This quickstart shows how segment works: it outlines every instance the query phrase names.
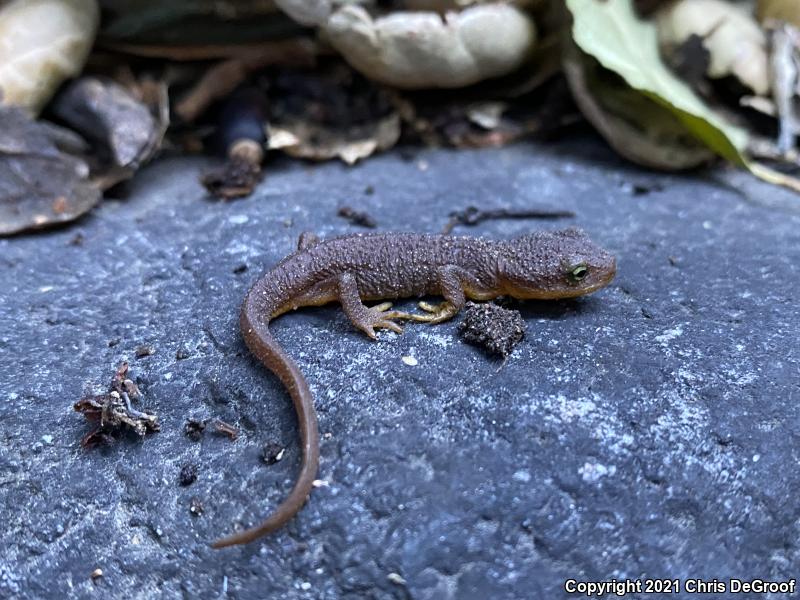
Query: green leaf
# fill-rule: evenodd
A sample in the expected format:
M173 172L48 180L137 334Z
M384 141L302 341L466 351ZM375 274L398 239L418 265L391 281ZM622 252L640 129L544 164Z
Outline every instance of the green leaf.
M584 52L593 56L606 68L620 75L629 86L646 95L675 114L688 131L719 155L739 165L746 166L748 162L743 155L749 139L747 131L725 121L699 98L690 87L673 74L663 62L659 53L656 28L653 23L639 19L634 12L631 0L566 0L573 17L573 39Z

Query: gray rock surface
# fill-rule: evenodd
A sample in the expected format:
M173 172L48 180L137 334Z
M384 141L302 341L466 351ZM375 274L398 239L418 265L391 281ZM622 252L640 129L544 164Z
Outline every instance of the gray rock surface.
M354 168L278 161L251 199L227 204L207 200L197 181L199 159L164 159L136 176L125 201L107 201L87 218L66 229L0 241L0 598L237 598L516 599L561 598L565 579L738 578L790 579L800 574L800 408L799 220L796 197L731 171L682 177L648 173L623 165L600 143L583 139L548 145L520 145L500 150L391 152ZM383 332L377 344L353 329L337 307L307 309L277 320L273 330L307 375L317 402L322 433L322 481L297 519L279 533L244 547L215 551L207 543L219 535L263 519L289 490L300 458L291 402L274 377L250 357L237 331L238 306L247 288L262 271L290 252L304 229L330 236L358 230L334 215L341 204L369 210L384 229L438 232L452 210L468 205L572 208L576 223L618 255L619 275L609 289L579 301L519 305L527 324L527 338L503 364L458 339L456 321L438 326L410 325L402 336ZM122 439L107 449L83 450L78 443L90 426L71 407L83 394L104 392L118 362L126 357L145 397L140 405L160 415L161 433ZM207 430L198 443L182 433L186 418L220 418L239 428L236 442ZM458 233L504 237L559 223L496 220ZM287 447L282 460L268 467L259 456L268 441ZM185 488L178 483L182 466L195 463L199 480ZM135 358L140 345L152 346L154 355ZM189 511L193 500L205 508L199 517ZM69 244L80 231L83 244Z

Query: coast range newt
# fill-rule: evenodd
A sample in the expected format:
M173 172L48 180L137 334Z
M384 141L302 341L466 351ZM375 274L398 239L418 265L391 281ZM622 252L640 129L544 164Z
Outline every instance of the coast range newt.
M615 275L616 263L612 255L592 242L583 231L572 228L559 231L542 231L504 241L479 238L407 233L377 233L349 235L322 241L312 234L301 234L297 251L282 260L256 282L247 294L240 313L240 325L245 342L253 354L280 379L291 397L298 417L302 449L302 460L300 472L290 493L268 518L259 525L215 541L213 547L218 548L250 542L281 527L300 510L312 489L319 463L319 433L312 395L300 370L272 336L268 328L269 321L290 310L338 301L353 325L375 340L377 328L402 332L397 320L410 320L437 323L450 319L463 307L467 299L483 301L502 296L524 299L550 300L575 297L591 293L607 285ZM435 305L419 303L425 314L413 314L391 310L389 302L367 307L364 302L430 295L442 295L445 302Z

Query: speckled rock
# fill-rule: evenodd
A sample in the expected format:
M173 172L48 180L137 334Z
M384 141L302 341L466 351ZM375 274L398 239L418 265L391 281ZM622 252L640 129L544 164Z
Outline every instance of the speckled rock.
M559 598L566 579L727 577L787 579L800 573L800 468L800 321L798 291L800 228L797 197L729 171L693 177L650 174L620 164L599 141L580 139L553 145L524 145L488 151L392 153L352 167L275 162L252 198L232 203L209 201L196 180L206 160L163 159L136 176L124 201L107 201L83 221L64 230L0 240L0 586L2 598L352 598L445 600ZM289 399L274 377L249 356L237 331L238 304L257 275L292 250L304 229L330 236L356 230L335 212L343 204L372 213L382 229L438 232L453 210L476 204L570 208L577 224L618 255L618 277L607 290L579 301L518 304L527 325L527 336L502 365L458 339L457 321L433 327L409 325L403 335L383 332L376 343L354 330L337 307L303 310L274 322L276 336L305 371L317 401L322 439L321 485L297 518L281 532L247 546L214 552L211 539L262 519L288 492L299 462L296 425ZM84 394L103 392L121 359L129 359L146 408L158 414L162 431L86 452L78 445L88 426L71 405ZM456 232L504 237L556 223L496 221ZM187 418L223 420L239 430L236 442L207 428L194 442L183 432ZM261 454L266 443L287 448L281 460L267 466ZM182 488L179 473L189 463L197 466L197 481ZM152 355L135 357L141 346L152 347Z

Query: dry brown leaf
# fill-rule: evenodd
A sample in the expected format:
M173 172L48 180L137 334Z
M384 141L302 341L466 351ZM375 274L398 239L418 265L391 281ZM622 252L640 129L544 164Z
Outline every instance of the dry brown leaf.
M271 64L304 67L313 65L316 52L316 44L307 38L299 37L285 40L268 40L263 42L232 44L172 45L164 44L141 44L103 41L100 46L106 50L141 57L165 59L178 62L235 59L246 60L250 57L270 56Z
M16 107L0 107L0 235L8 235L71 221L88 211L102 199L100 189L89 181L89 166L80 159L61 152L53 141L51 128L33 121L24 110Z
M71 127L96 144L104 156L114 166L134 170L151 158L160 145L168 123L164 123L160 94L153 99L159 103L152 109L137 98L127 89L114 81L92 77L84 77L71 83L55 100L52 107L54 114Z

